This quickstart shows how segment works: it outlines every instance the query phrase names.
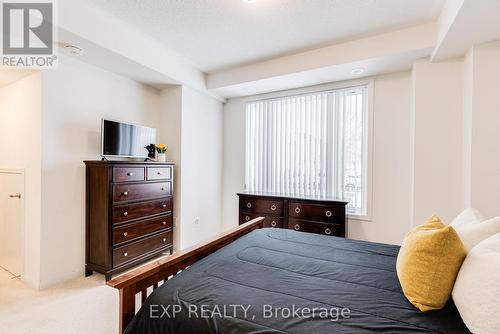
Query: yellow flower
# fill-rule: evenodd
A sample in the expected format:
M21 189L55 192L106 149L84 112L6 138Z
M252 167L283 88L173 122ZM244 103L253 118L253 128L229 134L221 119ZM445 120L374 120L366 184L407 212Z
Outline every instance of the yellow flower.
M164 144L156 144L155 147L158 153L165 153L168 148L168 146Z

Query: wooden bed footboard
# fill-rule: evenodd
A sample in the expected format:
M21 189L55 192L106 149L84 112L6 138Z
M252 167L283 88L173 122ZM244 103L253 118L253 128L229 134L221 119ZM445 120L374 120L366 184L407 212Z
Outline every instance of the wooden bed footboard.
M119 290L120 316L119 324L120 328L120 334L124 332L128 324L133 318L136 312L136 295L141 293L141 304L145 301L148 295L148 289L151 291L194 263L255 229L263 227L263 217L259 217L208 240L200 243L187 249L159 259L117 277L107 282L108 285Z

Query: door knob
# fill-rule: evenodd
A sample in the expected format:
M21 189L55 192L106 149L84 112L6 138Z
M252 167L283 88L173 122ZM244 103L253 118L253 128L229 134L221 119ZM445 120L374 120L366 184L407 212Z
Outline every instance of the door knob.
M9 197L12 198L16 198L21 199L21 193L16 193L18 194L10 194Z

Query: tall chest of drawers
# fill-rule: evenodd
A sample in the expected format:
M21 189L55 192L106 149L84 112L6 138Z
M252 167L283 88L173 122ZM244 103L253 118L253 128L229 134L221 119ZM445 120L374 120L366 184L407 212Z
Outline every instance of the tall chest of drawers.
M86 169L86 256L85 273L87 277L95 271L104 274L107 280L111 279L112 275L123 271L165 253L172 253L173 227L173 176L174 164L168 163L123 161L85 161Z
M238 193L239 199L239 223L242 224L252 219L259 217L265 217L264 223L264 227L270 227L292 229L299 231L342 237L347 237L347 221L346 208L347 202L341 200L330 198L312 198L281 196L259 193Z

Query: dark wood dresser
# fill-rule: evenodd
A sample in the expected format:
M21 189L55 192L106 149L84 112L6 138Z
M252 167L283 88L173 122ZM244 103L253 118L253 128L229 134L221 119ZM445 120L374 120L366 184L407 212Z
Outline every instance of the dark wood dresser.
M270 194L254 193L238 193L239 199L239 224L242 224L252 219L259 217L265 217L264 223L264 227L271 227L293 229L299 231L342 237L347 237L347 228L346 201L330 198L323 199L280 196Z
M84 161L86 168L86 255L85 275L89 277L94 271L104 274L107 280L111 279L112 275L123 271L164 253L172 253L173 227L173 174L174 164L170 163L123 161L102 161Z

